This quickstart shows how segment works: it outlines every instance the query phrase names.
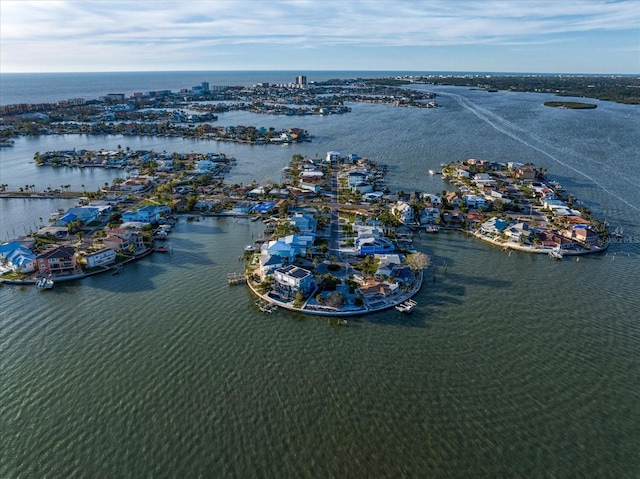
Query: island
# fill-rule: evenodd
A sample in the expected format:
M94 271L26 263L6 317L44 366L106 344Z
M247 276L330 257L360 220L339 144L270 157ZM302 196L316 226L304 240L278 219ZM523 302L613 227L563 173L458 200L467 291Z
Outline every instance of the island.
M37 191L32 183L9 192L6 185L0 185L0 196L37 198L78 197L77 206L53 213L48 222L40 218L36 230L0 245L0 282L36 285L45 291L57 283L107 272L117 274L122 266L153 253L170 253L169 233L177 220L196 221L207 216L241 216L265 223L264 235L243 249L244 271L229 273L228 284L246 284L257 297L256 306L269 313L278 308L335 318L366 314L390 308L410 314L418 304L412 299L421 288L426 274L436 281L436 268L429 257L413 247L414 234L458 231L508 251L545 254L554 260L606 251L613 233L559 184L548 177L547 171L532 164L470 158L441 165L441 169L424 173L441 176L447 188L431 192L391 192L385 184L386 166L352 152L328 151L325 156L308 157L293 155L280 184L267 179L261 184L226 184L225 176L237 162L222 152L194 153L136 150L119 146L112 150L72 149L34 153L33 161L41 168L117 168L123 174L94 191L69 191L69 185ZM408 90L403 85L425 82L429 78L408 76L389 79L334 80L307 87L306 79L295 85L255 85L250 88L211 88L205 83L188 91L136 94L127 100L122 94L112 94L97 102L68 101L53 105L14 105L3 108L3 144L11 147L15 135L34 134L127 132L132 135L202 136L207 139L259 143L308 141L312 136L301 128L213 127L217 108L255 109L286 114L348 114L344 101L381 103L399 107L436 108L433 93ZM315 106L281 112L279 104ZM211 102L220 96L231 103Z
M589 103L578 102L566 101L548 101L544 102L544 106L559 108L570 109L593 109L597 108L597 105Z

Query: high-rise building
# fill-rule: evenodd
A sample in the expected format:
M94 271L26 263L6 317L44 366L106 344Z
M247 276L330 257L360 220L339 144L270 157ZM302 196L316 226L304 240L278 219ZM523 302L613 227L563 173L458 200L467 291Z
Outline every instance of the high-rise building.
M298 75L296 78L296 85L305 85L307 84L307 80L306 76L302 75Z

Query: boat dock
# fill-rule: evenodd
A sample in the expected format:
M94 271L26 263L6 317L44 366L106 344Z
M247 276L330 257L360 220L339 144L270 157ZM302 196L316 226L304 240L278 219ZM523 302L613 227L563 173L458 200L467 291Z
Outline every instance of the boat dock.
M406 314L410 314L417 304L417 302L411 299L408 299L402 303L395 306L395 309L400 312Z
M245 274L237 273L228 273L227 278L229 285L235 285L244 284L248 281Z
M256 300L254 304L260 309L260 311L271 314L271 313L275 312L278 308L278 306L267 301L261 299L257 300Z

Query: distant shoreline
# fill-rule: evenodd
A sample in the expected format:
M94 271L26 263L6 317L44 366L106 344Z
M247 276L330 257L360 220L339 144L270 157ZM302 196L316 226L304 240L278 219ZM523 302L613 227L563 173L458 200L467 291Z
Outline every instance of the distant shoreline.
M597 105L588 103L567 101L548 101L544 102L544 106L555 108L574 109L593 109L597 108Z

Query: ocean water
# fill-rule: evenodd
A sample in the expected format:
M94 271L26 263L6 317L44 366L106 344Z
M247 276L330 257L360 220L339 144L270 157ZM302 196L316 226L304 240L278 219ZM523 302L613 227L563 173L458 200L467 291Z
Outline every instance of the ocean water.
M112 178L113 172L41 169L29 162L34 152L64 147L91 148L140 147L181 151L221 151L238 159L227 181L241 183L278 178L293 154L323 156L329 150L354 152L389 165L389 188L438 192L450 186L426 172L445 162L472 157L500 161L535 162L593 210L594 215L624 229L626 235L604 254L559 262L514 251L512 255L456 232L419 236L414 247L431 255L433 261L411 317L391 311L353 319L346 328L331 326L326 320L280 311L270 316L259 312L246 288L227 286L226 273L242 270L241 248L262 234L261 225L244 219L208 218L195 223L179 222L169 241L174 253L150 256L121 272L58 285L43 293L32 287L0 287L0 477L31 477L636 477L640 472L640 342L639 183L640 117L638 107L599 102L596 111L553 110L542 105L549 95L487 92L438 86L438 110L417 110L354 104L350 115L290 119L237 112L220 115L218 123L307 128L315 137L313 143L285 146L255 146L173 139L69 136L17 139L15 147L0 149L0 182L18 186L26 184L95 188ZM0 200L0 240L31 226L60 205L53 200ZM245 82L274 81L246 74ZM204 81L185 76L186 86Z

